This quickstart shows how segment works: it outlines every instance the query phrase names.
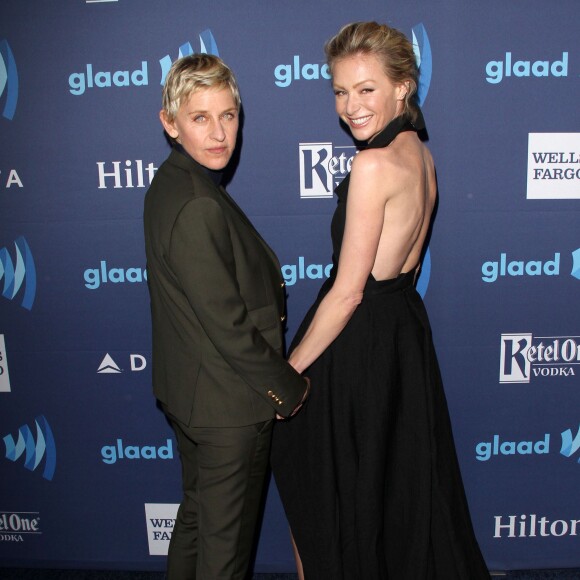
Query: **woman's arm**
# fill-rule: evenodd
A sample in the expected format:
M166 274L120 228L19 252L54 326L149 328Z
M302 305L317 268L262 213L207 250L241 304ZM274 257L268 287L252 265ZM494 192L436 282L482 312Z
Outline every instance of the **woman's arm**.
M321 302L313 319L302 340L292 353L289 359L290 364L300 373L313 363L336 338L345 327L362 299L364 287L374 264L384 221L385 206L393 190L393 181L385 179L390 164L376 150L361 151L355 158L352 167L347 202L346 223L335 282L332 288Z

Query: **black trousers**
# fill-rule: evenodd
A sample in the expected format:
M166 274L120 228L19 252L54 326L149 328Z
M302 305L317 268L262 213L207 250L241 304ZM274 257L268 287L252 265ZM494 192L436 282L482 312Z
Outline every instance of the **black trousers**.
M180 505L169 547L167 580L242 580L246 577L253 548L268 466L273 420L254 425L229 428L189 427L168 416L176 434L182 467L183 499Z

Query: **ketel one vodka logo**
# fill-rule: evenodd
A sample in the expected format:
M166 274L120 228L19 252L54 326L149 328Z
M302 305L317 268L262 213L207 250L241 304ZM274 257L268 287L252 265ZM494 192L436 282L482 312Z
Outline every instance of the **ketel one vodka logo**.
M352 161L356 153L356 148L352 146L333 147L333 143L299 143L300 171L300 198L332 198L334 189L346 176L351 171Z
M575 376L580 364L580 336L535 337L530 333L501 334L501 347L499 383L529 383L532 378L550 378Z

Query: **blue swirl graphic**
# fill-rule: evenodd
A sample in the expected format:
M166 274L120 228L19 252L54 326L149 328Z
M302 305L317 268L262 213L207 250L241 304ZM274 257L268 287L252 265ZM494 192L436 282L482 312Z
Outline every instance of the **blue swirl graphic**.
M52 431L45 417L42 415L35 418L36 432L36 442L30 428L26 425L21 426L18 432L18 437L16 443L10 433L3 438L6 450L5 457L11 461L16 462L25 451L25 460L24 467L31 471L35 471L42 459L45 458L45 465L43 473L43 477L49 481L53 479L56 466L56 447Z
M426 294L429 283L431 271L431 259L430 250L428 247L421 266L420 274L417 281L416 288L421 297L424 298Z
M573 264L571 274L573 277L580 280L580 248L579 248L572 252Z
M426 99L430 86L432 74L432 54L429 39L424 25L421 22L412 28L413 47L420 72L418 91L418 103L421 107Z
M578 431L575 437L573 439L571 428L561 433L562 440L562 444L560 453L566 457L571 457L574 453L580 449L580 425ZM580 464L580 459L578 461Z
M199 35L200 45L200 53L211 54L219 57L219 53L216 41L210 29L206 29ZM161 80L160 84L164 85L167 74L173 62L170 56L168 55L160 59L161 73ZM180 46L178 58L190 55L194 53L191 43L187 42Z
M216 41L210 29L206 29L200 34L200 38L201 52L204 53L219 56L219 53Z
M15 298L25 280L25 289L21 304L21 306L30 311L34 303L36 291L36 270L34 260L29 247L24 237L20 236L15 242L16 254L16 267L14 264L6 248L0 249L0 280L4 279L4 287L2 296L11 300Z
M6 89L6 101L2 115L9 120L13 119L16 109L18 98L18 92L19 88L17 68L13 54L7 41L3 39L0 43L0 98Z

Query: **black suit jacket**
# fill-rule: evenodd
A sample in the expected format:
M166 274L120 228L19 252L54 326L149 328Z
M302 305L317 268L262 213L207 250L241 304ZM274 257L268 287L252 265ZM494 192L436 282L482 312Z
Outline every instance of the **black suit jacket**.
M165 406L168 412L186 425L224 427L248 425L271 419L276 411L286 417L301 400L305 390L305 380L282 358L285 289L277 258L241 210L222 187L216 186L204 169L189 156L174 150L157 172L145 197L144 221L148 280L151 302L153 337L153 386L155 395Z

